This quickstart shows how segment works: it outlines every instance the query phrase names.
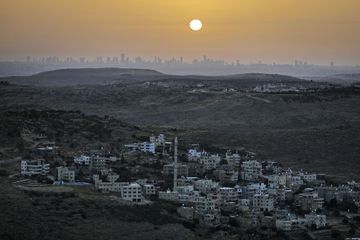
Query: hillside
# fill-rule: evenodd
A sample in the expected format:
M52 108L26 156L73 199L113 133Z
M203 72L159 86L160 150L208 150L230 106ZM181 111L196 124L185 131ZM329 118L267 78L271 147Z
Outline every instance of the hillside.
M188 129L184 137L189 142L199 142L209 146L214 146L222 148L241 147L259 153L262 159L272 158L288 166L326 173L345 178L358 178L360 166L359 160L360 152L360 89L355 87L342 87L277 75L248 74L218 77L194 76L165 76L149 81L148 77L139 77L134 81L121 81L116 84L107 85L59 86L55 87L45 86L26 86L12 85L0 87L0 111L33 109L42 110L60 110L75 111L80 110L86 114L102 116L108 115L138 126L166 127ZM299 91L289 90L284 91L262 92L254 91L256 87L270 86L280 89L303 89ZM66 79L71 79L74 75L69 75ZM58 76L53 72L48 74ZM51 77L45 81L51 81Z
M2 78L2 81L7 81L12 83L28 85L49 86L63 86L86 85L101 85L112 84L121 81L141 79L146 79L150 80L162 78L164 75L159 72L151 70L135 69L106 68L92 69L94 68L83 68L81 69L64 69L45 72L30 76L10 77Z
M43 86L65 86L88 85L103 85L127 83L168 80L173 80L180 81L185 80L189 82L198 81L221 81L240 82L243 84L247 84L250 80L252 83L273 82L303 82L305 81L294 77L272 74L243 74L223 76L212 76L180 75L167 75L153 70L141 69L111 68L82 68L80 69L63 69L45 72L29 76L9 77L0 78L1 81L6 81L14 84Z

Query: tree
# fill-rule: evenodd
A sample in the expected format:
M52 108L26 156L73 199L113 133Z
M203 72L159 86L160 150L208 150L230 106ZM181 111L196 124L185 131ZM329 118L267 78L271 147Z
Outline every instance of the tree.
M331 232L331 237L336 239L340 239L341 237L341 232L340 231L336 229L332 229Z
M222 165L226 165L227 164L227 160L223 159L222 158L219 164Z
M80 180L83 179L84 175L83 171L82 170L81 168L78 173L78 177L76 177Z
M235 227L239 227L238 221L234 218L232 217L230 217L229 221L229 225Z
M24 142L21 140L20 140L16 143L16 147L18 151L18 152L22 153L25 149Z
M8 176L9 174L7 170L5 169L0 169L0 176Z
M124 155L122 153L120 163L123 164L126 162Z

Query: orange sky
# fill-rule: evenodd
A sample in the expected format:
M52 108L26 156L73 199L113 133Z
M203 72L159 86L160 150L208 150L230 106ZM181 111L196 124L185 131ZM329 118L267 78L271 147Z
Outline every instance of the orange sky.
M119 56L122 52L134 57L139 55L150 58L156 55L163 57L182 56L188 60L205 55L214 58L219 58L231 61L238 59L244 63L261 60L265 62L291 62L296 59L305 60L311 63L320 63L327 64L331 61L341 64L360 64L360 0L0 0L0 59L23 58L28 55L35 56ZM188 27L188 23L193 17L203 20L204 28L199 32L192 32Z

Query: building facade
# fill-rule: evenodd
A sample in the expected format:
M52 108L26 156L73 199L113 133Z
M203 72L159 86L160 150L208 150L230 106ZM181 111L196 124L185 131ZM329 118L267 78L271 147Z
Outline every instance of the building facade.
M44 175L43 176L48 174L50 170L50 164L46 163L45 160L22 160L21 163L21 175L25 176L42 175Z
M57 167L56 169L57 175L56 173L57 179L58 181L75 182L75 171L70 169L66 167Z

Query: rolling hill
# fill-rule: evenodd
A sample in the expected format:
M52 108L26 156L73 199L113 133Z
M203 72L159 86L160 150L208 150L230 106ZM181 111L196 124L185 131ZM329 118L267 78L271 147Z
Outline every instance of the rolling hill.
M94 114L100 116L108 115L138 126L164 127L185 129L184 139L189 143L198 142L208 146L214 146L225 149L230 148L244 147L259 154L259 158L264 159L270 158L281 162L286 166L326 173L343 179L353 178L358 179L360 175L360 145L360 89L355 87L344 87L318 82L313 82L281 75L251 74L212 77L204 76L171 76L152 71L144 70L88 69L84 70L64 70L44 73L30 77L6 78L12 84L0 87L0 111L20 111L33 109L42 110L53 110L80 111L90 115ZM256 86L268 86L308 89L308 91L260 92L253 91ZM39 75L43 81L33 82ZM27 86L13 84L15 83L29 84Z

